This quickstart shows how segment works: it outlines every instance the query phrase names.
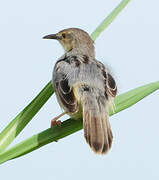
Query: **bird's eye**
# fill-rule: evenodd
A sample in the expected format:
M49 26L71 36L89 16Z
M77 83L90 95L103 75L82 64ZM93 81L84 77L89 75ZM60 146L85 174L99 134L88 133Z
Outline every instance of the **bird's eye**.
M63 38L66 38L66 34L64 32L62 35Z

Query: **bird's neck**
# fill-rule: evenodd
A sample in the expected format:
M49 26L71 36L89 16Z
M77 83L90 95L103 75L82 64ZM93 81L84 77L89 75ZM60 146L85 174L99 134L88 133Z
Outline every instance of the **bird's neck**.
M70 56L79 55L85 55L93 59L95 59L95 54L94 47L90 49L90 48L86 46L86 47L81 48L77 47L79 48L74 48L67 52L66 51L66 55Z

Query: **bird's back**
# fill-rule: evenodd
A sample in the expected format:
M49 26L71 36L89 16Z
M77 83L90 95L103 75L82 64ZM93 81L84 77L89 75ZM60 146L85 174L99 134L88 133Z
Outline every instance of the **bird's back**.
M98 61L94 59L88 59L88 57L84 55L80 55L76 56L65 56L59 59L56 64L54 68L53 79L53 81L57 81L56 82L62 79L65 75L67 79L70 87L72 87L77 83L84 83L92 87L95 87L100 89L103 91L105 91L104 83L105 76L103 73L104 65Z
M101 93L103 96L105 93L105 76L103 73L103 69L104 67L102 63L93 59L88 59L88 57L84 55L68 56L64 55L66 56L64 56L58 60L54 68L53 76L53 80L54 88L58 98L60 104L62 104L62 106L66 111L66 107L63 107L63 103L60 103L62 97L62 99L67 103L71 104L76 104L74 98L71 99L72 96L76 96L76 100L79 100L80 98L76 92L76 88L80 91L82 87L83 89L84 90L88 90L88 88L93 91L95 89ZM69 94L69 96L67 97L63 95ZM81 87L79 90L78 87ZM68 107L67 110L69 111Z

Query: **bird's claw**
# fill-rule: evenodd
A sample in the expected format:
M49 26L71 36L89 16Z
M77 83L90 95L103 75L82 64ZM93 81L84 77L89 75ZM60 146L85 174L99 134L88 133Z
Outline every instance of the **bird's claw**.
M54 125L61 126L62 123L61 120L58 120L58 121L55 119L54 118L51 122L51 127L52 127L56 126Z

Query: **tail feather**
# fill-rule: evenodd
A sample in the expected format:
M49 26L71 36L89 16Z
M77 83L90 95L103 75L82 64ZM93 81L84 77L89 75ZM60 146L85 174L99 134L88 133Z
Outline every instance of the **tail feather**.
M109 117L108 113L106 109L106 100L96 100L98 99L89 94L84 94L86 95L83 95L82 103L83 107L83 119L84 135L87 142L95 153L102 154L103 154L107 153L110 148L111 148L112 144L113 137L111 127L109 121Z

